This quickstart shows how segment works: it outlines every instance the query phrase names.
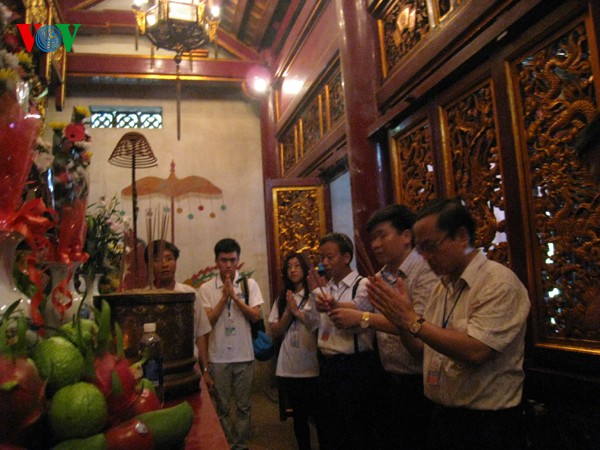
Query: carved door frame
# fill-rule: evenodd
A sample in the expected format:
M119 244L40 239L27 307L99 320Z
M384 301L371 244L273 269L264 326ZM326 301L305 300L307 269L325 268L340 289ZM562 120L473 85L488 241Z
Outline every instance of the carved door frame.
M313 265L318 262L318 241L331 227L331 215L329 185L318 178L305 178L303 179L277 179L266 180L266 201L267 233L270 241L268 245L270 281L271 306L279 294L281 287L281 269L282 261L286 254L292 251L304 250L309 256Z

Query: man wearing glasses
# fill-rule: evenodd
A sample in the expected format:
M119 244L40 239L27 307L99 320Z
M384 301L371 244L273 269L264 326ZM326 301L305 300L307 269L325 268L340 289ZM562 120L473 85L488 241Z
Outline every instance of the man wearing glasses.
M441 199L428 204L417 216L414 228L416 248L441 280L432 292L431 298L422 316L415 312L404 284L400 279L394 289L378 278L370 277L367 287L373 302L387 317L399 326L410 331L423 344L423 378L425 395L436 404L429 431L423 438L427 449L449 448L456 449L518 449L524 447L521 403L524 375L522 368L526 322L530 305L526 289L514 273L504 266L488 259L481 251L474 248L475 222L459 200Z

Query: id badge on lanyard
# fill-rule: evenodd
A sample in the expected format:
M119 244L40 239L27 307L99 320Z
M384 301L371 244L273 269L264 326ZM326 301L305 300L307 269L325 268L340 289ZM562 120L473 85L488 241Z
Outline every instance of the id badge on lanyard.
M235 320L232 316L231 309L231 299L228 300L227 313L227 317L225 323L225 332L226 336L231 336L236 334Z
M298 325L297 320L294 320L291 326L289 331L290 339L290 344L292 348L298 348L300 347L299 342L299 329Z
M437 352L433 354L427 375L426 381L429 386L438 386L440 381L441 373L441 355Z

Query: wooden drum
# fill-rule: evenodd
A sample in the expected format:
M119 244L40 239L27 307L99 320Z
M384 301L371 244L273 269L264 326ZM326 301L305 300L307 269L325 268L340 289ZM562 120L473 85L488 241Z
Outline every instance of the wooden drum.
M172 399L199 391L200 374L195 370L196 359L194 355L194 311L195 293L181 293L169 291L158 291L138 292L131 292L117 293L94 296L94 303L97 308L101 307L102 300L106 300L111 307L111 321L118 323L122 329L123 335L125 355L132 363L139 360L138 350L144 323L155 322L157 333L161 338L163 346L164 393L166 399Z

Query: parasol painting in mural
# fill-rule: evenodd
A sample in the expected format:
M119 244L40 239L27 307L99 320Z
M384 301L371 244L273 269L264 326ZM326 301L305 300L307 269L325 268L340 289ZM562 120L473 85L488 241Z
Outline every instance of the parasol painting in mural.
M211 203L211 211L208 216L215 219L216 215L212 207L213 200L221 200L220 210L224 211L226 207L223 201L223 197L222 190L207 179L200 176L189 176L181 179L176 176L175 171L175 164L172 160L169 177L165 178L151 176L140 179L136 181L137 197L158 196L167 197L170 201L170 207L166 207L162 212L166 212L170 213L171 235L171 242L175 244L175 213L182 214L185 210L181 207L176 208L175 203L187 197L189 206L193 200L200 199L200 203L194 206L198 211L202 212L206 209L201 199L208 199ZM126 187L121 191L122 195L132 197L132 185ZM190 210L187 215L188 220L192 220L197 216ZM147 215L157 214L149 208L145 211Z

